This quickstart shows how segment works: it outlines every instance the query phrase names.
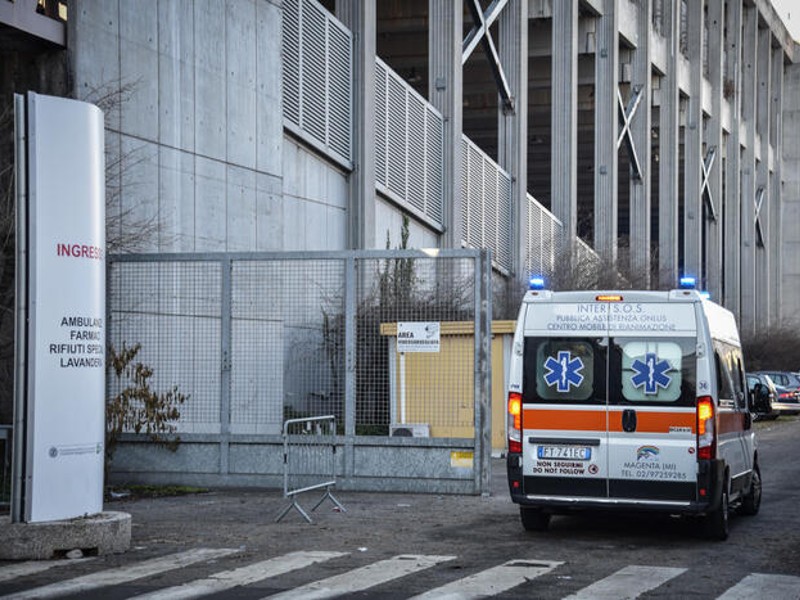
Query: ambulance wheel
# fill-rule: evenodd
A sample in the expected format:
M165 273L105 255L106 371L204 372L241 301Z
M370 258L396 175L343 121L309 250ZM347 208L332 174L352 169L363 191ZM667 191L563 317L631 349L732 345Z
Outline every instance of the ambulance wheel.
M526 531L546 531L548 527L551 517L551 515L538 508L521 507L520 508L520 515L523 526Z
M760 476L760 470L757 463L755 464L751 478L751 484L750 489L747 494L743 497L741 508L742 514L751 516L756 515L759 511L762 493L762 482Z
M714 540L723 541L727 539L729 534L729 499L727 487L727 481L722 489L719 505L715 510L706 516L705 525L706 533L708 537Z

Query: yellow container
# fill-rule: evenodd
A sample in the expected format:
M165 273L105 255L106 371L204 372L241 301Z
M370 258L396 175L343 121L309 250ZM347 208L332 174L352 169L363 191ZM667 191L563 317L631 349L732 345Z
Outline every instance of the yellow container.
M385 323L381 325L380 334L389 338L390 352L389 356L391 389L391 429L394 435L412 435L436 437L474 438L474 322L439 322L440 340L438 352L397 352L397 323ZM492 321L491 362L492 384L491 388L492 450L495 455L505 452L506 444L506 363L511 351L515 321Z

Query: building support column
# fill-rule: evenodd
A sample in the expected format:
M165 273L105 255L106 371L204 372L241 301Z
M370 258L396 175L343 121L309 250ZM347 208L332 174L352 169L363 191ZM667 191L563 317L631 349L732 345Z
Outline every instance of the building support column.
M652 148L651 128L652 124L652 64L650 44L650 36L652 1L642 0L637 22L637 47L633 50L631 87L641 95L638 109L631 127L632 140L642 172L639 177L632 177L630 183L630 267L631 277L636 283L637 288L648 289L651 284L651 206L652 168L651 160Z
M742 83L741 79L742 57L742 0L728 2L725 16L726 22L726 34L724 42L727 54L727 62L723 82L723 92L730 104L730 130L725 139L725 181L723 202L724 226L723 247L724 263L722 304L736 315L740 314L741 273L740 246L739 238L741 214L741 145L740 124Z
M430 103L444 116L443 171L443 225L445 230L440 243L443 248L460 248L463 240L463 203L461 179L463 108L462 38L463 34L463 0L429 0L429 79L428 86Z
M337 16L354 34L354 52L353 147L354 169L349 178L348 231L348 247L352 249L367 249L376 248L375 196L375 118L376 0L339 0L336 4Z
M577 74L578 54L578 0L562 0L553 3L552 32L552 76L551 127L552 131L551 206L553 213L562 222L563 230L558 251L557 263L566 274L568 280L572 281L575 265L577 218L577 100L578 78Z
M756 178L755 237L756 244L755 255L755 315L756 331L767 329L771 321L769 311L770 297L773 293L770 272L771 267L769 247L773 243L769 215L772 201L771 194L770 136L771 82L772 35L769 28L758 28L757 67L756 142L760 158L757 163Z
M603 269L607 269L612 278L611 288L618 269L618 215L619 105L622 100L619 89L619 15L617 0L602 0L603 14L596 19L595 78L594 204L594 248L603 262Z
M704 196L700 201L704 203L705 251L705 288L716 303L722 301L722 234L723 230L722 197L723 190L722 155L723 146L722 123L723 89L723 42L724 19L722 2L709 2L708 7L708 75L711 85L711 114L708 120L705 135L705 143L703 179Z
M515 108L513 114L498 108L498 156L500 166L512 175L512 225L511 238L512 270L517 279L527 278L530 260L528 256L527 221L528 214L527 183L528 71L528 2L523 0L510 0L499 18L499 53Z
M783 130L783 80L784 76L783 49L779 47L772 49L772 62L770 116L770 151L772 170L772 184L769 216L770 224L770 277L772 282L771 286L770 307L771 326L779 326L783 325L782 302L782 252L783 240L781 222L781 216L783 209L782 176L782 165L781 150L783 146L782 134Z
M688 18L688 56L691 57L692 66L690 70L689 94L684 131L684 210L683 219L684 241L683 275L695 276L699 287L705 283L702 261L702 202L701 193L703 113L702 108L703 62L703 25L704 19L703 0L687 0Z
M740 328L743 335L752 335L755 331L755 253L756 249L754 209L756 194L756 72L758 21L758 12L756 6L744 6L742 34L742 78L740 123L744 130L744 148L742 152L741 171L741 226L740 230L741 250L741 297Z
M659 287L663 289L671 289L675 287L679 275L678 254L679 178L679 145L680 121L679 78L678 68L680 15L675 2L665 2L663 16L664 23L663 30L669 37L669 55L666 73L661 77L659 99L659 198L658 265Z

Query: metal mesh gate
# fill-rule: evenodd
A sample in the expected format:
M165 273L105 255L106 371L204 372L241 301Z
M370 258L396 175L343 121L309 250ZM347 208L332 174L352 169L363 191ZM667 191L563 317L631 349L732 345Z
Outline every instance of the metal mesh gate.
M177 428L186 449L175 455L141 461L142 453L150 453L135 436L115 468L138 473L193 470L221 476L215 482L266 482L262 477L281 473L273 453L286 420L331 415L336 417L342 486L397 489L404 478L409 482L430 479L430 491L481 491L488 474L489 321L491 310L489 253L471 250L439 251L435 257L422 251L386 251L332 253L131 255L110 258L108 340L114 346L141 344L139 359L153 368L153 389L178 388L190 398L183 404ZM397 329L408 323L438 328L437 352L403 352ZM384 458L386 452L398 447L409 449L401 463ZM109 378L110 395L118 383ZM472 453L472 465L462 459Z

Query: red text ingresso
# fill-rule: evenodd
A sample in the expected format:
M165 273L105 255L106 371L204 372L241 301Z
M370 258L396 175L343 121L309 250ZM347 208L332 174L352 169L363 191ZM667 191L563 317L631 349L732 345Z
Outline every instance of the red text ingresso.
M90 259L103 260L105 252L103 248L97 246L81 244L57 243L57 256L77 258L86 258Z

